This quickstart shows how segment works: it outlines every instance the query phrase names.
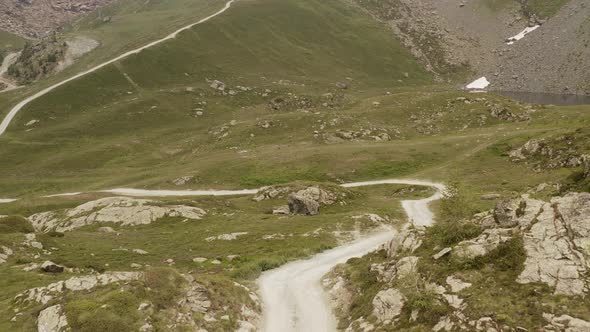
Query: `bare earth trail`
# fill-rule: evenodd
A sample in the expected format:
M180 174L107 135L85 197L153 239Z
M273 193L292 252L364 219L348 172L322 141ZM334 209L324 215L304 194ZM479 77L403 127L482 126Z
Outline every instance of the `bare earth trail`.
M96 71L102 68L127 57L134 54L137 54L144 50L164 42L168 40L176 38L178 34L195 26L203 23L223 13L230 8L235 0L229 0L221 10L195 23L193 23L177 30L164 38L157 40L139 48L132 50L83 72L64 80L38 92L22 101L12 108L0 124L0 137L4 134L10 124L18 112L27 105L38 98L43 96L57 88L79 78Z

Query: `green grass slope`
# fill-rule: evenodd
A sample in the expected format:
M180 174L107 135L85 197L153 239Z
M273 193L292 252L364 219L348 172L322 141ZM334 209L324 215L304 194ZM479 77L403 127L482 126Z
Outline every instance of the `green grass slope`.
M311 109L321 110L325 93L340 93L334 84L342 81L354 87L354 95L366 94L380 86L398 89L403 85L428 84L429 77L403 48L381 26L338 1L266 1L240 2L222 16L182 34L178 38L68 84L33 102L16 117L6 136L2 137L2 169L5 193L44 191L49 192L76 186L100 188L109 185L130 184L140 179L152 179L156 168L178 168L182 162L184 170L167 170L167 177L207 164L198 150L219 153L206 168L211 172L235 154L229 147L250 142L253 146L292 141L293 134L309 141L309 121L316 113L280 112L269 110L268 103L273 98L293 99L289 94L310 100ZM293 120L293 132L281 131L275 136L252 137L251 128L256 128L257 118L268 116ZM208 87L207 78L222 80L234 87L238 85L253 87L254 91L232 96L223 96ZM210 132L234 119L239 123L239 132L225 140L216 140ZM244 174L245 169L256 170L256 165L244 164L229 172L230 181L224 185L240 185L234 175ZM195 108L201 107L207 102L205 115L197 119L193 116ZM308 167L293 171L292 181L304 173L315 172ZM40 120L39 126L25 126L32 119ZM229 178L218 178L207 181L208 185ZM267 98L261 95L266 89L273 90ZM322 180L316 176L309 180ZM23 181L31 184L23 187Z

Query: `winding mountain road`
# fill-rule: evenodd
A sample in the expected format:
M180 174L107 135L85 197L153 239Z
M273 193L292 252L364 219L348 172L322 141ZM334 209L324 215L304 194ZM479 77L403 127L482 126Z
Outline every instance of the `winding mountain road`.
M316 255L309 259L293 262L264 273L258 281L263 307L263 320L262 331L269 332L290 332L294 331L309 332L325 332L336 331L336 320L332 312L330 303L321 285L321 278L337 265L345 262L350 258L362 256L376 249L393 238L395 234L393 230L385 228L379 232L372 234L365 238ZM401 180L388 180L352 183L341 185L348 188L386 184L400 184L417 185L434 187L437 191L433 196L423 199L402 201L402 205L410 221L417 225L426 226L433 224L433 213L428 209L428 204L443 197L445 185L423 181Z
M308 259L293 262L263 273L257 281L263 305L263 314L262 331L271 332L292 332L296 331L309 332L325 332L336 331L336 320L332 312L330 304L321 286L321 278L337 265L345 262L350 258L363 256L389 241L395 236L395 231L388 227L383 227L378 231L368 235L364 238L318 254ZM417 200L405 200L400 202L411 223L421 226L430 226L434 220L434 216L428 204L443 197L445 189L443 184L417 180L390 179L385 180L349 183L340 185L346 188L350 188L389 184L398 184L428 186L436 189L436 193L430 197ZM260 189L244 190L150 190L123 188L100 191L99 192L130 196L145 197L202 196L223 196L256 194ZM44 197L71 196L83 194L78 192L49 195Z
M200 24L204 23L228 10L236 0L229 0L222 9L215 13L194 23L181 28L161 39L152 42L144 46L127 52L112 59L62 81L40 91L22 101L12 108L0 124L0 137L4 134L10 124L19 111L23 109L26 105L59 87L86 75L94 72L106 66L123 59L131 55L135 54L171 39L176 38L179 33Z

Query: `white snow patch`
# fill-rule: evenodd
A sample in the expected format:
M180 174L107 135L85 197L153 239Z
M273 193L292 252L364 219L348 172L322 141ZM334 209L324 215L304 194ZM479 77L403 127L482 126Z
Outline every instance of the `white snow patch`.
M43 196L45 198L56 197L71 196L75 196L83 194L80 192L71 192L73 193L69 193L55 194L51 195Z
M508 40L507 44L510 45L515 44L513 43L519 40L520 40L526 36L526 35L540 27L540 25L534 25L536 26L526 28L522 31L516 35L507 39Z
M486 77L482 77L474 81L466 86L467 89L480 89L478 90L484 89L489 86L490 82L488 81Z
M10 203L15 201L18 199L0 199L0 203Z

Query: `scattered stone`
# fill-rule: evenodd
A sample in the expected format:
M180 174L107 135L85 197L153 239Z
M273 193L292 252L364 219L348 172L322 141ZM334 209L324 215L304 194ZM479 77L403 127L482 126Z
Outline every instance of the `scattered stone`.
M26 123L26 124L24 125L28 127L33 125L41 121L34 119L36 120L32 120Z
M133 249L132 252L133 252L140 255L145 255L150 254L146 251L141 249Z
M13 250L5 246L1 246L0 249L2 249L0 252L0 264L5 263L9 256L13 255Z
M198 258L193 258L192 261L196 263L203 263L207 261L207 258L201 257L196 257Z
M98 227L98 232L107 233L113 233L116 231L111 227L100 227L99 229Z
M275 215L288 215L290 214L290 210L289 205L285 205L283 206L277 207L272 210L272 213Z
M216 236L209 237L205 239L208 242L219 240L230 241L235 240L240 236L246 235L249 233L247 232L234 232L236 233L223 234Z
M481 198L479 199L484 200L494 200L498 199L502 197L500 194L485 194L479 197Z
M451 292L456 293L461 291L472 286L472 284L467 282L464 282L461 280L452 276L448 276L446 280L446 283L450 286L451 290Z
M433 258L433 259L437 260L444 256L449 254L452 250L452 249L447 247L441 250L436 254L432 256Z
M212 80L214 81L210 82L210 86L211 88L222 92L226 90L226 86L225 83L222 82L217 80Z
M45 261L41 266L41 270L48 273L61 273L64 271L64 267L56 264L50 261Z
M348 84L344 82L338 82L337 84L336 82L336 86L341 89L344 89L342 90L348 89Z
M241 256L239 255L229 255L226 257L228 261L232 261L237 258Z
M172 181L174 185L178 186L182 186L187 184L188 183L193 181L194 180L194 176L190 175L188 176L184 176L176 179Z

